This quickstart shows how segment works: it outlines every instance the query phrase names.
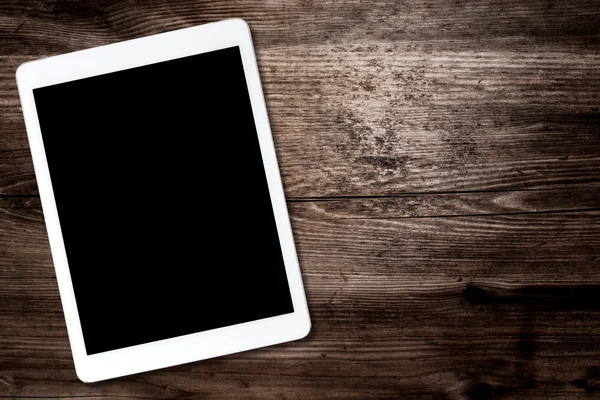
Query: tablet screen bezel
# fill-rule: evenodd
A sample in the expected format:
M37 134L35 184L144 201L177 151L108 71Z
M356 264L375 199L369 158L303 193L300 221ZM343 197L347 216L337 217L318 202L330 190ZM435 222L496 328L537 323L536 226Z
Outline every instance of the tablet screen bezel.
M219 356L298 339L307 335L310 329L310 321L290 223L254 51L248 25L242 19L233 19L184 29L25 63L17 71L17 82L54 264L77 375L83 382L91 382ZM81 326L67 260L66 253L33 95L33 89L218 50L235 46L239 47L270 195L294 309L293 313L129 347L91 355L86 354ZM189 318L199 318L196 314Z

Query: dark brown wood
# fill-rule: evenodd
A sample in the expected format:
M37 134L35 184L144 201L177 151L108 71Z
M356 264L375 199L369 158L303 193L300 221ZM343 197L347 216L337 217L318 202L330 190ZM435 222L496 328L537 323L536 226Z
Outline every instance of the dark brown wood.
M307 340L93 385L80 384L75 378L40 210L37 206L6 209L2 219L1 244L12 253L0 260L3 301L0 306L4 326L0 338L2 374L9 395L52 393L56 396L103 394L173 398L192 393L225 398L232 390L240 396L361 398L364 393L379 396L451 398L477 388L495 393L513 393L525 397L545 396L550 392L567 397L585 393L581 385L594 385L593 370L598 354L600 299L597 266L599 212L553 213L540 212L514 215L436 217L374 218L316 218L309 202L290 204L314 327Z
M269 1L111 1L5 0L0 5L0 398L207 399L211 398L334 399L392 398L411 399L548 399L596 398L600 392L600 72L600 9L596 1L533 0L522 4L506 1ZM231 17L245 17L252 29L313 323L312 331L305 340L90 385L79 382L75 375L14 76L20 62Z
M267 99L287 193L291 196L378 195L408 192L494 190L600 186L600 148L597 137L600 78L600 54L589 36L597 32L600 20L592 4L547 7L546 3L519 8L524 30L516 37L514 22L508 18L514 6L482 3L468 7L452 4L406 5L406 12L392 13L383 24L381 12L400 8L395 1L385 5L370 4L368 13L360 3L341 8L323 3L321 8L284 4L272 8L263 4L231 6L242 15L256 9L248 18L253 28ZM232 12L217 3L198 5L197 13L185 2L177 7L165 5L154 12L119 4L73 7L51 2L43 4L54 13L12 5L32 18L32 28L26 23L17 33L6 32L4 49L21 48L15 55L0 59L0 76L5 77L0 88L0 107L15 119L2 122L2 131L24 144L24 132L13 74L19 63L38 57L68 51L190 25L172 16L218 19ZM33 172L25 147L17 147L0 183L1 194L28 194L35 190ZM439 28L438 37L431 37L435 23L443 16L440 9L449 17L456 13L456 23L470 21L471 35L458 34L459 26ZM33 51L15 39L48 34L49 26L69 32L47 38ZM557 18L553 26L527 37L530 27L548 19L547 13ZM490 23L497 17L507 24L501 37L490 36ZM412 8L426 14L409 27L404 25ZM339 26L330 34L326 14L338 13ZM302 41L297 35L323 35L320 41L311 36ZM290 30L300 19L307 28ZM160 17L162 24L146 22ZM124 29L136 20L136 29ZM438 18L424 20L428 13ZM575 35L587 26L586 34ZM591 15L586 18L576 17L581 13ZM355 21L358 14L367 21ZM63 43L57 47L47 47L56 42ZM483 19L481 9L489 14Z

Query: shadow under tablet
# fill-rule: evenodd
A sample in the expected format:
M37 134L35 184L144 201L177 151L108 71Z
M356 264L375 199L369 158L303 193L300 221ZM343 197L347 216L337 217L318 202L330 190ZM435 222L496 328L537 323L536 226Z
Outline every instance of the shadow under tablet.
M239 48L225 49L36 89L34 95L87 353L92 354L294 312L262 161Z

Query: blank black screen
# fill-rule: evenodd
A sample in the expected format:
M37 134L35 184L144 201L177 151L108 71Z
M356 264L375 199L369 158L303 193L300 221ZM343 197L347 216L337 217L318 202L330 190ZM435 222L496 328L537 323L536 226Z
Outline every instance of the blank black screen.
M293 308L269 195L239 48L225 49L36 89L34 95L87 353L93 354L293 312Z

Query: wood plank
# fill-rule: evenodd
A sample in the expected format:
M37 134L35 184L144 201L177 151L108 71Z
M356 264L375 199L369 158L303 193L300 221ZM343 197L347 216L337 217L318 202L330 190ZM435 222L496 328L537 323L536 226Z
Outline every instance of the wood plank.
M124 2L116 0L69 2L58 0L4 0L0 6L0 34L3 44L0 48L0 55L39 55L72 51L227 18L243 17L251 24L255 40L259 46L297 46L304 47L323 44L354 43L361 40L393 42L406 41L418 45L424 42L443 41L443 46L511 48L521 47L525 50L536 51L535 44L547 44L568 48L570 44L586 42L593 51L597 51L600 16L596 2L592 0L581 0L566 2L535 0L516 5L508 0L438 1L413 1L377 0L366 2L352 0L341 3L333 1L252 1L233 0L226 3L211 1L134 1Z
M100 383L91 386L63 379L62 371L51 373L28 371L27 375L17 371L24 379L16 381L31 385L41 393L64 393L63 397L72 396L85 396L105 398L118 398L125 397L161 399L180 398L185 399L206 398L210 399L237 398L298 399L315 396L326 399L364 398L368 396L376 398L440 399L484 399L510 395L510 398L554 398L565 399L597 397L596 389L591 389L587 392L571 383L557 380L544 382L539 381L528 387L527 378L515 378L511 381L504 375L514 373L510 368L511 359L491 359L486 362L464 360L463 380L450 378L457 371L445 370L442 365L428 375L420 376L410 365L427 364L431 365L444 359L418 361L403 365L404 373L396 374L395 362L379 363L378 368L393 368L387 376L347 377L336 373L331 369L332 375L317 375L312 373L324 371L320 366L330 362L333 367L340 365L351 365L355 369L377 366L377 362L333 362L324 356L322 361L306 365L301 362L273 362L284 371L297 370L299 374L287 375L285 381L274 371L263 372L261 368L265 363L248 362L247 366L258 368L255 372L221 372L222 367L232 367L231 363L211 364L209 368L194 372L149 373L134 379ZM587 371L583 370L582 381L592 383L597 376L592 367ZM441 386L451 380L457 381L456 387L446 390ZM472 395L478 391L488 392L488 397ZM576 360L571 366L577 370L582 366ZM578 376L574 374L564 373L563 377L569 379L569 375ZM10 383L12 374L4 378ZM411 380L416 384L402 384ZM481 372L475 372L478 366ZM491 384L485 383L486 378Z
M583 48L561 51L552 46L540 47L536 53L523 53L514 50L462 51L414 49L410 43L372 44L362 42L349 46L286 47L260 50L262 73L279 160L287 195L293 197L368 195L387 195L411 192L470 191L600 186L600 68L600 53L590 54ZM0 90L0 126L10 144L0 158L4 173L0 178L0 194L35 194L35 183L13 77L17 65L26 59L0 58L0 77L7 78Z
M389 208L373 206L373 199L364 199L368 206L348 207L323 219L310 202L290 202L294 229L314 328L306 340L87 386L76 381L39 207L4 208L0 220L0 307L2 326L0 333L0 386L5 396L85 396L161 398L254 398L364 398L365 392L374 397L433 398L479 398L475 393L520 398L546 397L550 393L557 398L582 398L597 392L600 315L600 277L597 254L600 249L600 212L548 213L543 212L509 215L470 215L473 209L483 211L482 201L466 208L469 216L437 217L418 217L392 218ZM503 198L512 211L521 202L531 208L527 195ZM560 209L570 206L572 198L551 193ZM384 218L360 219L365 208L374 216L379 208ZM441 195L439 209L445 212L451 199ZM496 209L498 198L489 197L489 207ZM584 201L596 201L581 195Z
M592 257L596 238L594 214L598 211L600 190L583 190L555 191L531 191L412 195L399 197L317 201L292 201L288 203L297 245L306 248L305 257L313 253L320 257L329 254L334 261L339 257L352 257L357 254L363 254L363 258L376 264L393 266L404 256L410 264L411 257L423 261L425 256L438 258L449 266L469 270L469 262L458 254L464 250L477 257L478 263L488 264L493 261L501 264L511 259L516 262L522 256L531 253L531 262L542 262L548 257L558 257L562 254L578 254L584 262L586 256ZM47 235L38 199L34 198L25 203L19 199L14 208L0 208L0 253L6 256L0 259L0 266L27 277L52 278L54 273L46 268L50 263ZM348 252L334 241L340 236L346 242L348 233L355 239L364 238L364 246ZM14 199L4 199L4 205L11 204ZM32 252L28 245L39 250ZM545 221L554 221L555 225L550 225ZM515 264L516 275L520 265ZM449 258L455 248L456 254Z

